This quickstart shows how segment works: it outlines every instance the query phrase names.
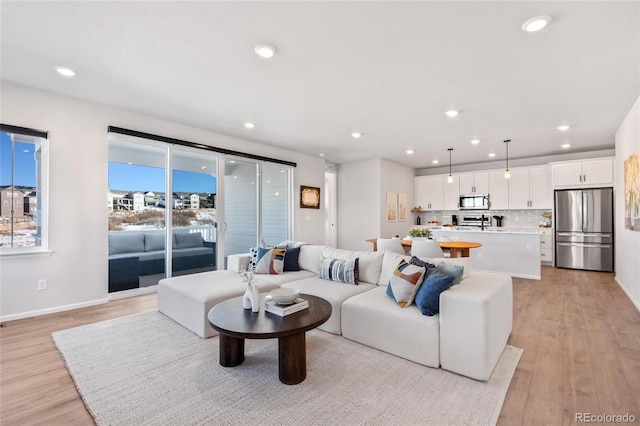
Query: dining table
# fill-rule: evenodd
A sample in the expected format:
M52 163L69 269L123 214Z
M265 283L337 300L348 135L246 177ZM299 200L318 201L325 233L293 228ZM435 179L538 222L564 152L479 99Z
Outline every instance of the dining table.
M482 243L467 241L442 241L438 243L443 250L448 250L452 258L458 257L459 253L461 257L470 257L470 249L475 248L482 247ZM405 251L409 252L412 245L412 240L402 239L401 244L405 250ZM370 238L365 241L369 242L373 244L373 251L377 251L377 238Z

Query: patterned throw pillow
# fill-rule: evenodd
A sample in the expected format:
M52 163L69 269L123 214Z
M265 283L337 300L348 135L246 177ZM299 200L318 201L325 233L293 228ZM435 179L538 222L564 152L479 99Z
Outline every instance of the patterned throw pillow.
M437 267L433 264L428 262L426 262L415 256L412 256L409 262L410 264L427 268L427 272L429 268L435 268Z
M436 269L429 269L428 274L418 291L415 297L415 305L419 308L423 315L432 316L439 313L439 298L441 293L451 287L454 279L454 277L444 274Z
M443 261L438 263L437 267L438 271L450 276L454 277L453 285L460 283L462 279L464 271L464 267L455 265L451 265Z
M423 281L426 271L425 267L413 265L402 260L396 268L389 282L386 293L390 297L402 308L410 306Z
M358 265L359 259L357 258L350 260L343 260L327 258L323 257L320 264L319 274L319 278L339 282L355 285L358 285L359 279Z
M252 270L256 270L255 269L257 265L260 247L253 247L251 248L250 249L250 253L248 269Z
M286 249L274 248L268 249L260 248L258 249L257 262L255 268L255 274L282 274L284 266L286 251Z

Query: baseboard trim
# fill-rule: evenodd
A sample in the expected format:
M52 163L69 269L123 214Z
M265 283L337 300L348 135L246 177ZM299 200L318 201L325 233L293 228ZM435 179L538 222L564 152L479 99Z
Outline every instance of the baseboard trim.
M60 306L15 314L0 316L0 322L5 322L34 317L71 310L108 303L110 298L103 298L74 304Z
M146 294L155 293L157 292L157 285L152 286L139 288L138 288L111 293L109 293L109 300L116 300L121 299L138 296Z
M635 300L631 294L618 278L619 277L615 276L614 280L620 287L630 300L635 307L640 313L640 301Z

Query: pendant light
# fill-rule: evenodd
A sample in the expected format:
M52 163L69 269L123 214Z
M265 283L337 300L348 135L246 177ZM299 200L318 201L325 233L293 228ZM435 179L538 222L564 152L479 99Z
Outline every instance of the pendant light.
M448 184L449 183L453 183L453 178L451 172L451 157L453 149L454 148L450 148L448 149L449 153L449 175L447 179Z
M509 154L508 148L510 140L504 140L504 142L506 145L506 169L504 174L504 178L506 179L510 179L511 175L508 164L509 157L508 152Z

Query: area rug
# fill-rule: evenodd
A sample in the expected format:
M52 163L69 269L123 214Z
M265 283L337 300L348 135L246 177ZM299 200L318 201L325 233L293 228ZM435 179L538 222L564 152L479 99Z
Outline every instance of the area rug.
M496 423L512 376L521 355L522 349L507 346L488 382L476 381L444 370L425 367L316 329L307 333L307 379L300 384L290 387L279 382L277 340L246 340L244 363L239 366L227 369L218 364L218 337L203 340L159 312L153 311L52 333L53 338L86 405L98 425L248 425L252 424L275 425L490 425Z

